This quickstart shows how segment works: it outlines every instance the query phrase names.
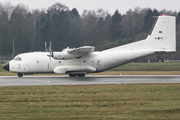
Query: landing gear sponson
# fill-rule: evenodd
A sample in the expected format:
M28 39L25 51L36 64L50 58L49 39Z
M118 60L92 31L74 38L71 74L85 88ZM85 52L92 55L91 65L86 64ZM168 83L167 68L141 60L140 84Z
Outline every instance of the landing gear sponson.
M69 74L70 77L85 77L85 74ZM17 73L18 77L23 77L23 73Z

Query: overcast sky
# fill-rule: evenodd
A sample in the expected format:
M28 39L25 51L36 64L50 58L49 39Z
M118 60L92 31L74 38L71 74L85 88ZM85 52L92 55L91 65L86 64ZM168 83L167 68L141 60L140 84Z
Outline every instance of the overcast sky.
M20 3L24 3L26 5L31 9L35 9L37 8L41 9L50 7L52 5L57 2L59 2L67 6L71 10L72 8L76 8L79 12L81 15L83 11L84 10L96 10L100 8L102 8L109 11L109 13L113 14L115 11L116 10L118 9L121 14L123 14L130 9L134 9L136 7L146 8L150 8L159 10L163 10L163 9L175 11L179 12L180 10L180 0L0 0L0 2L4 3L5 2L10 2L14 5L16 5Z

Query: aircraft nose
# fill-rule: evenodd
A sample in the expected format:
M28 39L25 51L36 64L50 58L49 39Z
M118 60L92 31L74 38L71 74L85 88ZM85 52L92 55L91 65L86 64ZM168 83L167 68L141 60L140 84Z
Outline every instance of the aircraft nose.
M3 66L3 69L7 70L8 72L9 70L9 62L7 63Z

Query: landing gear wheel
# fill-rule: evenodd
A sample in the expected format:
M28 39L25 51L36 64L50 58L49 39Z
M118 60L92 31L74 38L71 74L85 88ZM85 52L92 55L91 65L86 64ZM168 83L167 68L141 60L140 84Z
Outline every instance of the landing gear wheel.
M18 73L18 77L23 77L23 74L22 73Z
M76 74L69 74L69 77L76 77Z
M78 77L85 77L85 74L78 74Z

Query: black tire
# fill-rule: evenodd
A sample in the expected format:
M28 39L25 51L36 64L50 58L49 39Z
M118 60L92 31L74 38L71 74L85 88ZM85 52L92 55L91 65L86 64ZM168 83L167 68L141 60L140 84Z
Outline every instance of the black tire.
M18 77L23 77L23 74L22 73L18 73Z
M69 74L69 77L76 77L76 74Z
M78 77L85 77L85 74L78 74Z

